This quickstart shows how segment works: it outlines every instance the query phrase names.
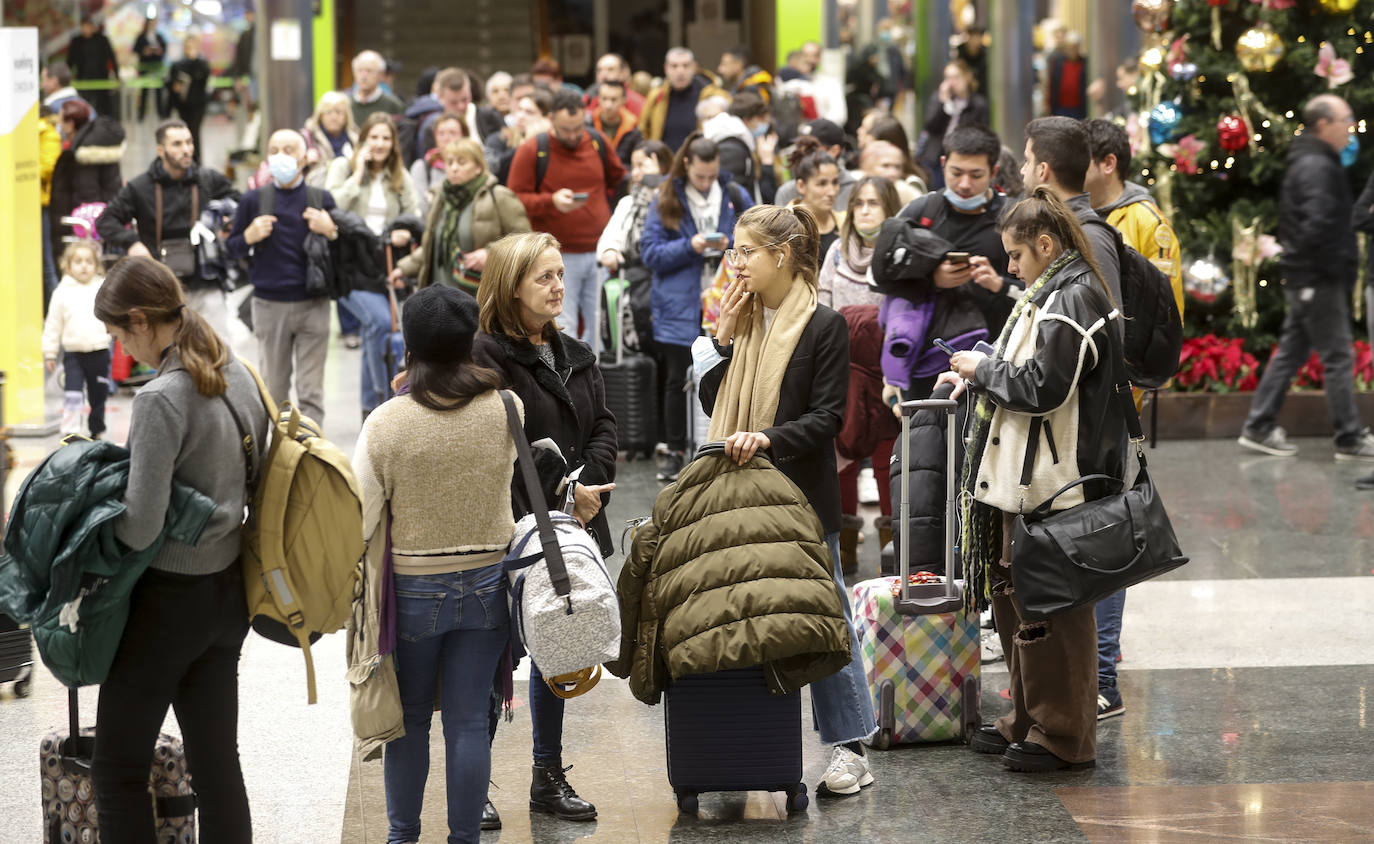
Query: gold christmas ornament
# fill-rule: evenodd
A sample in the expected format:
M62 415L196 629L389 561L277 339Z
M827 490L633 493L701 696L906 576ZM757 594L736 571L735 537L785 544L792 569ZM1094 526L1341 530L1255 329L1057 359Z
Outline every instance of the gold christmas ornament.
M1331 14L1342 14L1352 12L1358 5L1358 0L1320 0L1320 4L1325 11Z
M1143 74L1151 74L1159 72L1165 63L1166 51L1163 46L1158 45L1149 47L1142 51L1139 61L1139 68Z
M1269 72L1275 67L1285 54L1286 48L1281 38L1268 23L1261 23L1241 34L1236 45L1236 53L1244 69L1251 72Z
M1134 0L1132 4L1132 14L1137 27L1142 31L1148 33L1161 32L1168 28L1168 23L1174 0Z

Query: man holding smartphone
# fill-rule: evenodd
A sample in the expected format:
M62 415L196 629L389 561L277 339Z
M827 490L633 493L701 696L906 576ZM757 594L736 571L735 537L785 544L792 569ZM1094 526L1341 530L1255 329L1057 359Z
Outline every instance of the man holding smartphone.
M532 230L552 234L560 241L565 268L565 319L568 330L597 351L597 316L599 305L598 265L595 245L611 217L610 199L625 179L626 171L602 134L586 126L584 104L577 93L565 89L555 92L550 117L551 131L525 140L514 154L507 184L525 206Z
M935 313L924 338L915 338L931 349L935 337L954 340L975 324L985 326L988 337L997 337L1023 287L1019 281L1006 273L1007 261L995 223L1010 199L991 187L1001 152L1000 139L985 126L960 126L946 137L941 162L947 187L911 201L897 216L917 222L954 245L929 280L938 293ZM897 377L885 366L884 400L903 394L908 398L928 398L937 375L917 376L913 368ZM913 364L919 355L909 357Z

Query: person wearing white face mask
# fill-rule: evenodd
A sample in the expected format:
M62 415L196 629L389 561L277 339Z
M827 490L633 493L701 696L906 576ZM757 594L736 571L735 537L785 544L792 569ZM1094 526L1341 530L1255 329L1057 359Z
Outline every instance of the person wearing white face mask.
M971 348L978 334L997 337L1024 285L1005 273L1007 262L995 224L1010 200L992 187L1002 147L996 135L983 126L962 125L944 138L945 154L940 160L946 188L928 193L907 205L898 216L913 221L950 242L953 249L928 280L940 301L923 338L912 338L921 344L897 366L896 358L884 358L885 400L904 392L908 398L928 398L937 374L948 365L931 341L940 337L959 349Z
M277 400L287 400L294 375L298 405L305 415L323 424L323 381L330 329L329 297L313 296L307 287L308 256L304 245L309 232L334 240L339 232L330 212L336 204L329 192L306 186L304 176L307 158L305 139L293 129L273 132L268 145L268 164L273 183L246 193L238 206L227 249L234 258L251 257L250 279L254 287L252 304L253 330L258 343L260 371L271 393ZM310 193L317 191L317 202L311 208Z

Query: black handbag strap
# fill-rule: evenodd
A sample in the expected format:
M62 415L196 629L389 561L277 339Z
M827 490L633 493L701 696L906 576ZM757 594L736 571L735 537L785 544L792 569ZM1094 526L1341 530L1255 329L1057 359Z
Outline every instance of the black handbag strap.
M1113 354L1114 399L1118 402L1126 424L1129 440L1134 444L1141 472L1147 472L1147 462L1143 447L1144 437L1141 420L1133 396L1132 389L1126 376L1123 357ZM1031 416L1030 428L1019 486L1024 489L1030 486L1044 420L1044 416ZM1102 475L1091 475L1079 479L1067 485L1035 509L1037 513L1062 493L1085 481L1110 477Z
M499 394L505 408L509 431L516 447L518 462L532 510L535 516L540 540L551 581L556 593L561 597L569 597L571 590L565 563L554 526L548 512L535 469L532 453L511 393L502 389Z

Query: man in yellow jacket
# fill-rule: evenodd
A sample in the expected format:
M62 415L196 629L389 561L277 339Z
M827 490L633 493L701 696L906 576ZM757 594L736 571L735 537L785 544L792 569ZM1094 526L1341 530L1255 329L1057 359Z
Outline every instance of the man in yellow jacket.
M46 316L49 298L58 283L52 245L52 233L57 221L51 220L49 212L52 179L56 164L62 152L62 139L56 125L57 116L46 106L42 106L38 123L39 135L39 159L42 218L42 249L44 297L44 315Z
M1119 230L1125 243L1140 252L1169 277L1180 315L1184 312L1184 295L1182 281L1182 261L1179 243L1173 227L1145 188L1125 180L1130 168L1130 143L1124 130L1107 120L1095 119L1085 124L1091 138L1091 163L1084 179L1093 209L1110 224Z
M1085 186L1095 211L1121 232L1124 242L1145 256L1169 277L1181 319L1184 309L1180 247L1174 229L1145 188L1127 181L1125 177L1130 168L1130 143L1124 130L1107 120L1095 119L1086 123L1090 138L1091 160L1085 179ZM1124 714L1125 708L1117 684L1116 663L1120 657L1120 636L1125 594L1123 590L1098 602L1096 609L1098 632L1098 720ZM1143 395L1136 390L1137 409Z
M646 139L664 141L675 153L689 135L701 126L696 113L698 102L712 96L719 96L729 100L729 94L706 75L698 73L697 61L691 50L677 46L666 53L664 82L652 91L647 98L640 116L640 129Z

